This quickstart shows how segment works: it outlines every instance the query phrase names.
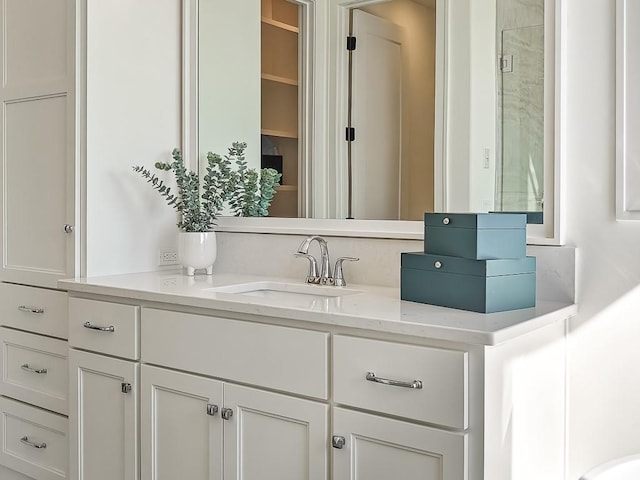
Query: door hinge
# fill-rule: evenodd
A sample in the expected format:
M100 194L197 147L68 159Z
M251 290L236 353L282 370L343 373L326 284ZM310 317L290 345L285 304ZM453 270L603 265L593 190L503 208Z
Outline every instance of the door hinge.
M348 36L347 39L347 51L354 51L356 48L356 37L354 36Z
M346 141L349 142L355 141L355 128L353 127L346 127Z
M123 383L125 382L121 383L121 389L122 393L128 394L129 393L132 391L132 387L130 383Z
M505 55L501 57L500 58L500 69L501 73L508 73L513 72L513 55Z

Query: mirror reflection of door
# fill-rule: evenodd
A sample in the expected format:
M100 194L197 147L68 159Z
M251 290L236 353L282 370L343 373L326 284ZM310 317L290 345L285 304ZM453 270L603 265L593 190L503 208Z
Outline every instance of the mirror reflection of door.
M351 37L355 37L355 50L350 50L350 93L348 126L356 131L346 131L349 155L346 166L349 192L346 196L348 205L343 206L343 213L347 218L389 220L421 220L425 211L433 211L434 195L433 191L435 103L435 0L393 0L365 5L351 10Z
M273 168L283 175L269 210L269 215L277 217L298 217L301 213L299 205L299 157L299 73L300 69L298 64L300 39L299 22L302 7L298 4L284 0L261 0L261 168Z

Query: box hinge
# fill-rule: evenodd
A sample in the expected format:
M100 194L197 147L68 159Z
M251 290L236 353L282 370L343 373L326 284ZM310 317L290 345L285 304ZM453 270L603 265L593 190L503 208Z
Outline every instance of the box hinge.
M353 127L346 127L346 140L347 142L351 142L355 140L355 128Z
M354 36L348 36L347 39L347 51L354 51L356 48L356 37Z

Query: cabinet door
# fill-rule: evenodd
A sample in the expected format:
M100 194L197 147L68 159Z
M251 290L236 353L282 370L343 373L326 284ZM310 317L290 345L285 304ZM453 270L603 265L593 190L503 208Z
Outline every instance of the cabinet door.
M462 480L466 479L467 461L465 434L439 430L402 421L336 408L333 417L333 480ZM339 437L344 438L344 444L340 449L335 443Z
M66 0L37 1L5 0L0 9L0 51L3 82L0 86L0 101L4 112L0 119L0 191L0 216L2 227L0 241L4 257L0 272L1 279L13 282L55 288L58 279L74 275L75 245L76 234L64 227L75 223L74 73L75 69L74 43L75 39L75 2Z
M193 480L222 480L222 421L219 410L222 400L222 382L160 368L142 365L141 373L141 478L145 480L172 480L182 478Z
M327 480L327 450L328 446L327 431L328 406L320 403L239 386L226 384L224 390L225 407L234 413L224 423L224 480Z
M69 356L70 370L70 437L71 463L70 468L72 480L137 480L139 472L138 425L138 364L132 362L84 352L70 350Z

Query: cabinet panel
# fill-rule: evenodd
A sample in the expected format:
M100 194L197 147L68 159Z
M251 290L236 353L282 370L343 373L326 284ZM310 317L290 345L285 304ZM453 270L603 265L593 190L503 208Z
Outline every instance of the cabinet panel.
M0 397L1 430L2 446L0 453L0 463L35 479L40 480L60 480L68 478L68 420L64 417L2 397Z
M5 85L9 87L65 79L67 72L67 0L50 0L46 1L28 0L5 0L3 9L4 49L6 53L5 68Z
M333 342L334 388L334 400L339 403L457 428L466 428L468 421L468 357L467 352L418 346L336 335ZM385 384L385 380L395 380L410 384L417 380L421 382L420 388L410 388ZM366 379L368 373L374 373L377 379Z
M142 360L145 362L265 387L326 399L328 395L328 333L205 316L142 308Z
M67 359L68 349L67 342L28 333L21 332L1 327L0 332L0 370L2 374L0 385L0 394L9 396L25 402L64 414L68 414L68 366Z
M5 283L0 283L0 324L18 329L55 337L66 339L68 334L67 293L59 291Z
M74 238L64 232L64 223L74 223L68 217L67 204L67 173L66 168L68 149L67 112L68 108L66 94L47 97L14 101L4 104L3 160L4 220L3 240L4 248L3 279L20 281L19 274L27 272L44 277L61 277L72 275L71 265L67 260L68 243Z
M133 362L72 350L69 354L70 372L70 424L71 478L75 480L137 480L139 475L138 418L138 365ZM127 393L123 392L123 383L131 385L131 390Z
M225 385L225 408L233 409L233 416L224 424L224 467L225 479L242 480L324 480L328 479L327 462L327 430L328 406L315 402L233 385Z
M69 298L69 342L71 346L135 360L139 358L139 337L140 307L115 303L73 298Z
M146 480L171 480L181 478L192 480L222 480L222 421L219 410L222 406L223 387L221 382L174 371L143 365L141 371L141 443L142 477ZM217 411L207 412L208 404L218 407Z
M333 417L333 435L343 436L347 440L341 449L333 449L333 480L387 480L391 479L414 480L465 480L467 476L467 444L466 434L443 431L392 419L336 408Z

